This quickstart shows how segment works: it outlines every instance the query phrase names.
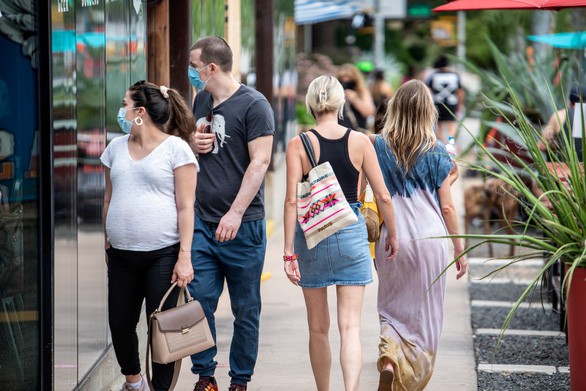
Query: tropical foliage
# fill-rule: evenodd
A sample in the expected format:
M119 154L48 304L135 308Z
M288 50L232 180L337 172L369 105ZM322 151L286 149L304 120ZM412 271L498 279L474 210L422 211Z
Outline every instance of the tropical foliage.
M451 61L463 64L468 71L476 75L481 81L482 86L481 93L468 97L466 111L468 116L481 119L481 123L478 138L484 142L488 132L492 129L507 131L508 126L496 124L497 119L505 117L514 118L514 114L512 96L515 96L518 113L524 115L525 119L537 126L545 123L558 107L562 107L566 105L570 85L574 82L573 75L577 74L578 60L575 56L559 58L557 52L551 51L543 57L531 62L524 53L514 52L507 54L502 50L489 38L485 37L486 43L490 50L498 70L494 71L480 68L471 61L467 60L461 61L456 56L450 56ZM492 110L484 104L488 99L497 110ZM515 140L519 138L513 131L511 137ZM475 145L470 145L463 150L466 151Z
M512 104L511 96L514 92L521 111L526 114L535 115L530 119L543 124L555 110L555 107L562 107L567 100L567 94L576 62L574 57L559 58L553 50L543 58L535 59L534 63L530 63L525 53L514 52L507 55L487 37L486 41L498 70L494 71L479 68L470 61L462 62L469 71L477 75L482 81L482 93L471 103L477 105L487 98L496 102L507 101ZM503 107L504 114L511 114L512 110ZM453 61L458 61L456 57L452 57Z
M524 114L523 99L511 85L505 82L510 103L503 105L485 95L485 104L487 108L506 119L506 126L515 134L530 158L529 160L512 153L506 145L501 144L499 148L509 153L506 160L495 151L484 147L483 140L475 138L476 146L482 150L485 161L465 163L472 170L499 178L514 189L515 194L511 194L523 208L527 217L526 221L514 221L509 223L515 226L517 234L509 235L496 233L491 235L475 234L458 235L458 237L480 240L479 243L467 249L464 254L468 254L476 248L486 243L497 243L511 245L524 250L518 255L510 258L510 264L496 270L485 277L489 277L512 264L532 258L545 258L543 268L534 277L531 283L517 301L504 322L503 331L507 328L519 305L542 279L553 264L559 259L569 267L565 279L568 285L576 267L586 267L586 178L582 161L586 156L584 125L582 129L582 156L578 157L573 139L561 132L561 147L557 149L548 145L545 154L538 149L539 140L547 145L547 141L543 139L538 129ZM553 90L546 92L553 104Z

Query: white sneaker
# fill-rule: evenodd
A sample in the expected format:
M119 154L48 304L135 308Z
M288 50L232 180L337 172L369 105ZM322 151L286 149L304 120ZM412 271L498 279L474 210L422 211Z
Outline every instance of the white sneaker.
M142 384L139 388L135 388L131 386L129 382L124 382L120 391L150 391L150 389L147 381L145 377L141 375L142 380Z

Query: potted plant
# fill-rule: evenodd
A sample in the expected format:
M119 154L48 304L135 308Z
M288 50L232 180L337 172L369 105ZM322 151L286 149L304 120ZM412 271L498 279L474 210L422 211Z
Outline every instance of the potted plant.
M465 250L464 255L486 243L497 243L511 245L525 250L511 257L508 266L530 258L544 257L544 264L540 271L534 276L530 285L517 300L505 320L501 334L501 338L519 307L534 287L541 282L552 265L559 260L566 266L566 275L562 276L567 298L567 324L571 371L570 378L572 390L584 389L586 382L586 360L583 356L586 351L586 336L582 328L586 321L586 237L586 180L583 163L586 153L584 146L586 140L584 126L582 126L582 156L578 156L573 140L562 133L561 146L555 150L541 137L540 130L523 114L523 106L514 90L509 89L511 101L506 110L513 113L513 117L505 115L504 105L486 98L485 105L506 119L499 126L512 137L516 139L528 153L530 159L511 153L504 160L499 154L510 152L506 145L501 144L498 149L483 146L483 140L475 139L476 146L487 161L464 163L470 168L484 175L497 177L513 188L515 197L526 213L526 221L509 222L516 226L516 234L462 234L459 238L476 239L481 242ZM539 140L547 146L544 154L538 147ZM581 110L578 104L575 110ZM500 268L490 274L499 272Z

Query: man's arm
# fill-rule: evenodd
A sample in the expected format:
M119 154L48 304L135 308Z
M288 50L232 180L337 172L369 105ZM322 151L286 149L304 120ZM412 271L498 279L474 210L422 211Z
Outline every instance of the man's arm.
M229 211L222 218L216 230L216 239L219 241L225 241L234 239L237 233L241 223L243 215L257 193L263 181L271 159L272 151L273 136L269 135L256 138L248 143L248 149L250 157L250 163L246 170L238 193Z
M547 151L548 146L551 148L555 149L556 145L553 145L555 139L560 132L562 127L565 123L567 114L565 109L556 111L551 115L546 125L543 129L541 133L542 139L539 139L537 144L539 149L544 152Z
M458 101L458 105L457 110L459 113L457 113L461 115L465 104L465 94L464 89L460 87L457 92Z

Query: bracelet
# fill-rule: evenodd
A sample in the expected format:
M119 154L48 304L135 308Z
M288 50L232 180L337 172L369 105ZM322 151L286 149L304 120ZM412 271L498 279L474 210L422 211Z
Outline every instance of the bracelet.
M294 254L292 255L283 255L283 261L287 262L296 261L298 257L298 254Z
M191 252L191 250L187 250L181 249L178 251L183 252Z

